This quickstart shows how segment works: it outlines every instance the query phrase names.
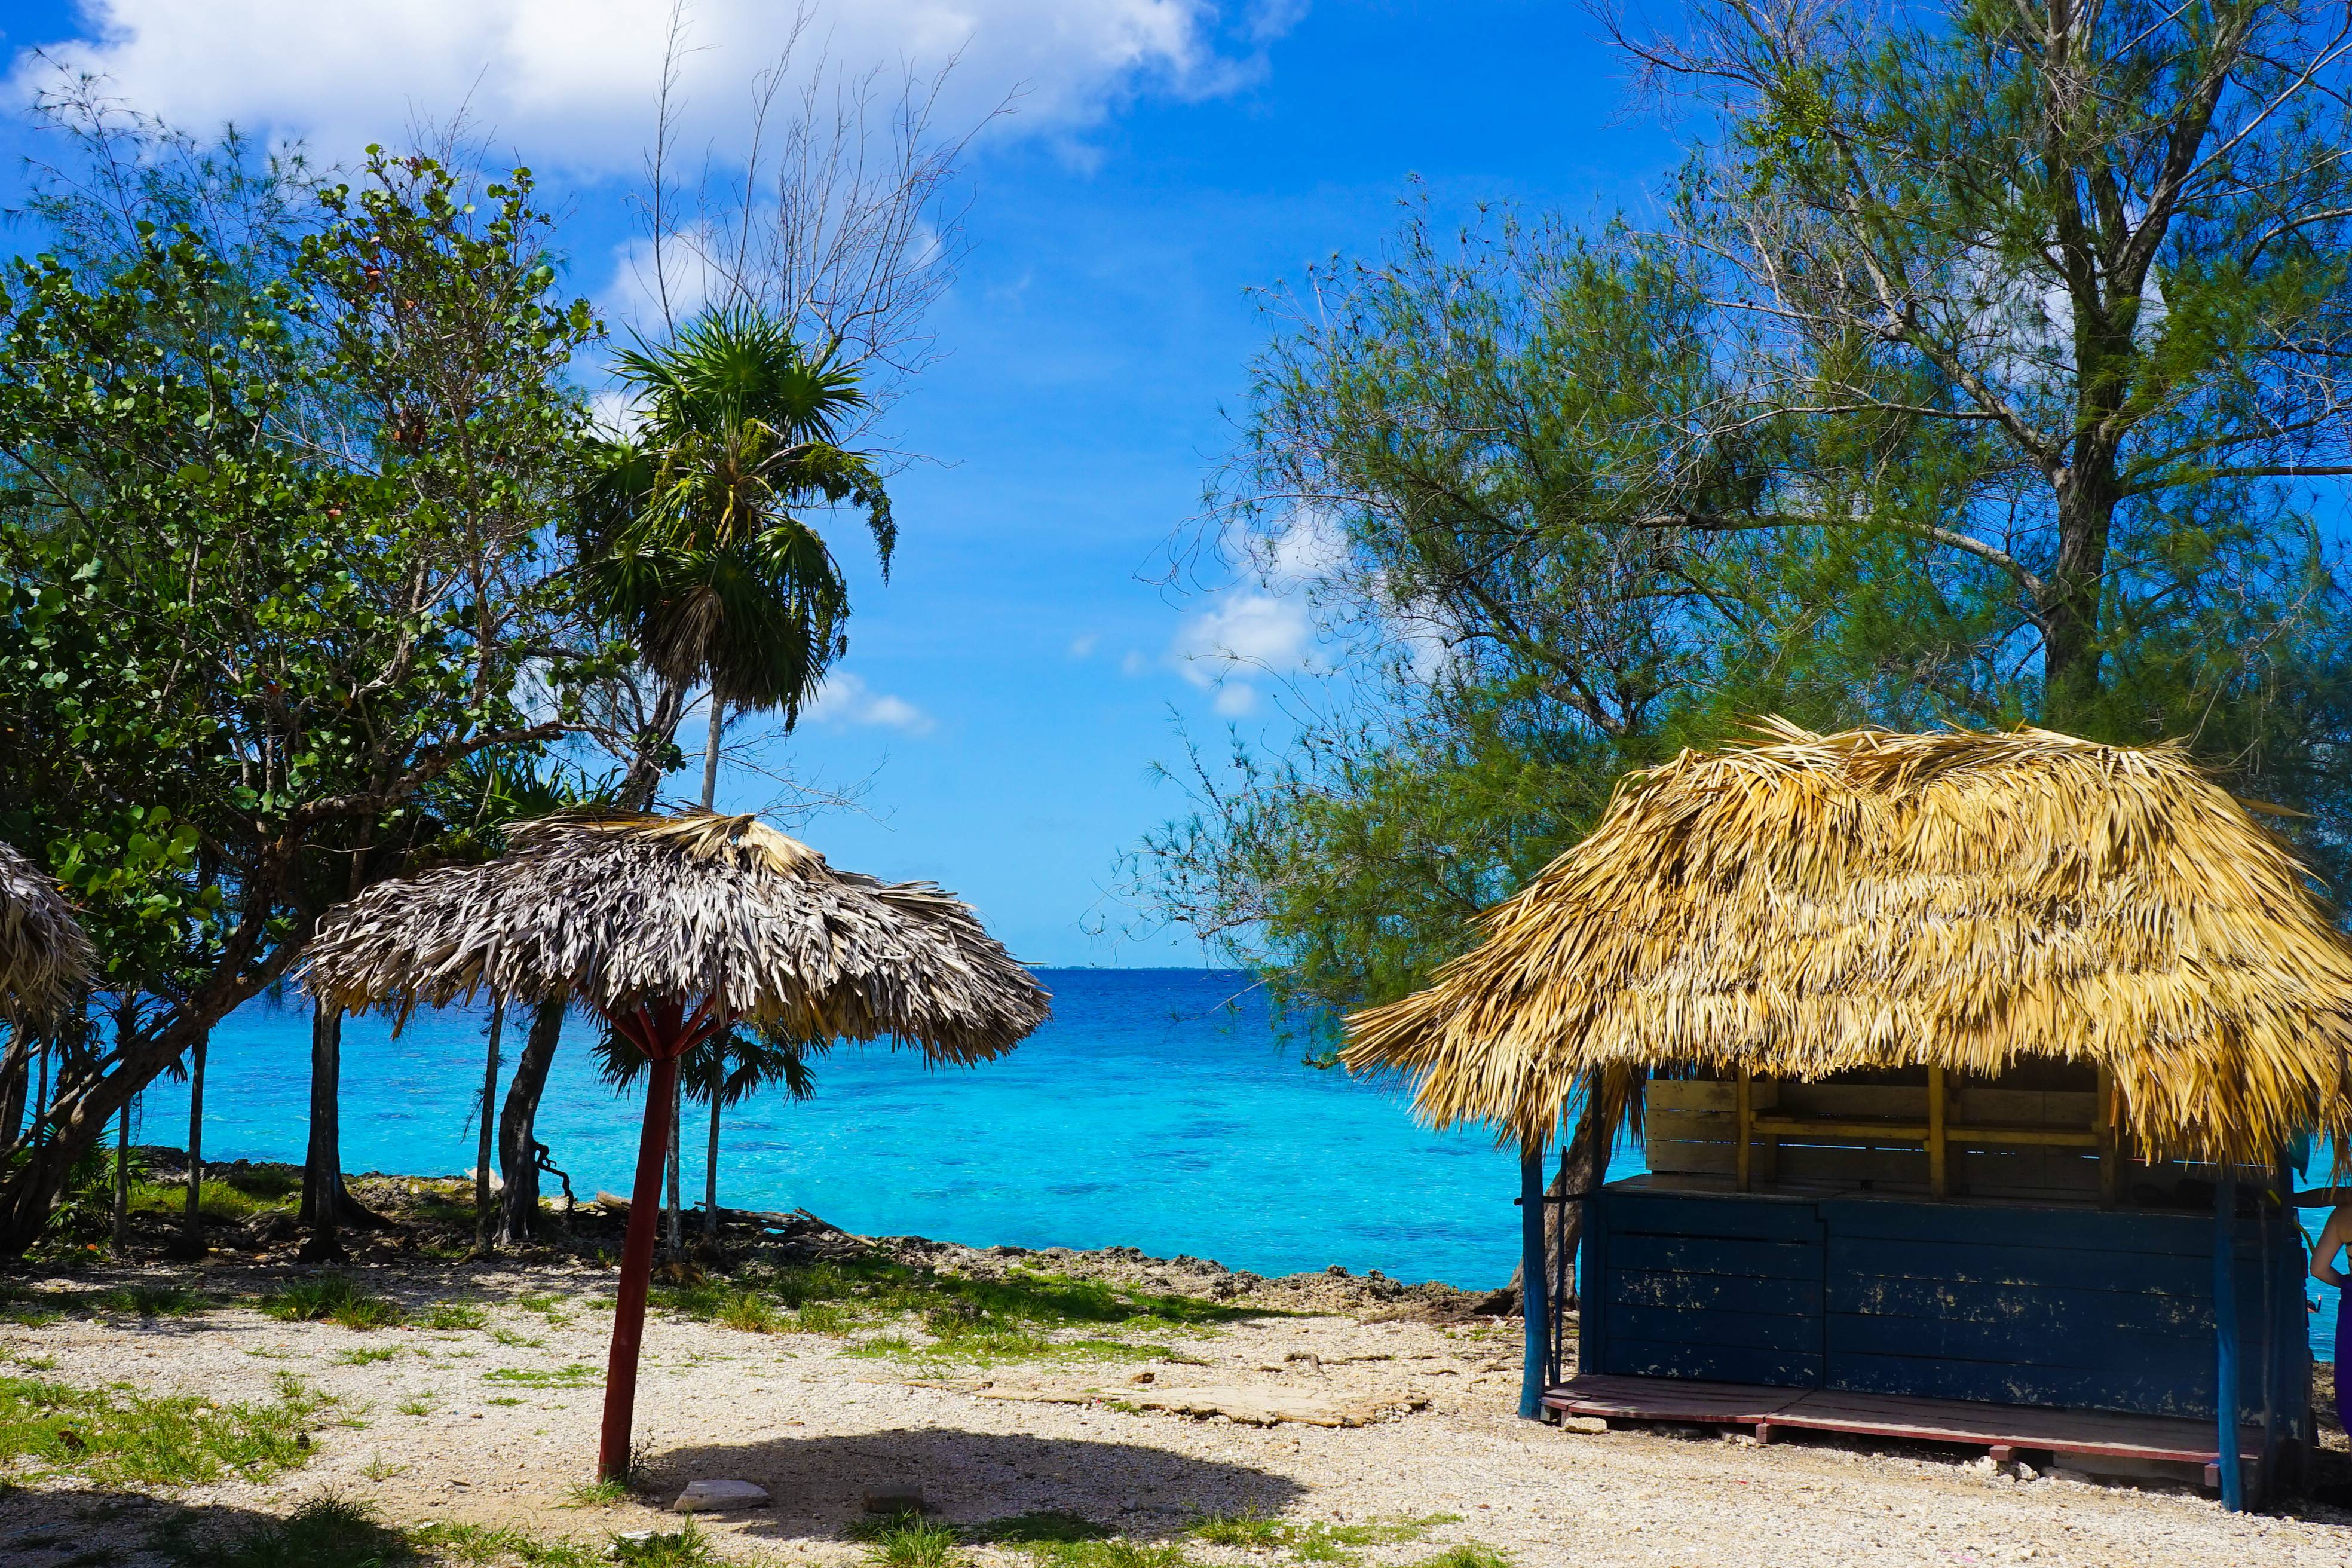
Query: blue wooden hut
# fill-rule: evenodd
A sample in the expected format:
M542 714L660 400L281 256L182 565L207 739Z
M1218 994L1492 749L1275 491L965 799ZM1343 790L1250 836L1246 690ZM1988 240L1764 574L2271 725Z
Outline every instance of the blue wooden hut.
M1486 918L1486 940L1411 998L1350 1018L1349 1066L1406 1076L1428 1121L1489 1122L1521 1148L1531 1310L1526 1414L1559 1413L1927 1437L2111 1468L2200 1466L2231 1507L2255 1495L2313 1443L2302 1240L2289 1149L2352 1133L2352 949L2293 848L2172 745L2124 749L2042 731L1811 734L1774 721L1760 741L1628 776L1595 831ZM1646 1174L1599 1186L1568 1156L1549 1198L1581 1215L1577 1334L1539 1304L1567 1297L1567 1261L1545 1249L1545 1153L1575 1113L1587 1152L1622 1128L1644 1139Z

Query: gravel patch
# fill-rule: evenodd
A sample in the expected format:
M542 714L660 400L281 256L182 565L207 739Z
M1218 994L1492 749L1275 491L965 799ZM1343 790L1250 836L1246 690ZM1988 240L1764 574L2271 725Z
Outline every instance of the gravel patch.
M812 1334L761 1334L655 1316L649 1324L637 1415L646 1500L583 1508L569 1494L593 1469L612 1274L584 1261L469 1274L462 1293L485 1306L482 1327L443 1331L279 1321L241 1306L182 1319L79 1318L0 1330L1 1372L92 1385L263 1400L288 1371L341 1399L345 1424L321 1426L309 1465L267 1484L225 1483L156 1500L40 1483L0 1496L0 1563L46 1564L93 1548L143 1565L146 1533L174 1507L194 1510L199 1528L284 1512L322 1489L367 1500L396 1521L463 1521L585 1541L665 1523L664 1505L696 1478L751 1480L772 1493L772 1508L702 1518L726 1555L745 1562L853 1563L861 1551L844 1538L871 1489L916 1485L940 1516L961 1524L1049 1509L1076 1513L1139 1537L1174 1537L1201 1514L1254 1510L1304 1523L1452 1517L1409 1543L1362 1548L1366 1564L1414 1563L1459 1541L1500 1547L1522 1565L2062 1564L2090 1568L2352 1564L2352 1518L2315 1504L2297 1516L2232 1516L2179 1489L2012 1479L1968 1451L1800 1438L1772 1445L1644 1429L1580 1435L1517 1420L1517 1324L1415 1310L1428 1303L1354 1282L1354 1311L1251 1318L1211 1330L1152 1328L1137 1338L1171 1348L1177 1362L1056 1361L970 1368L854 1353L854 1342ZM1160 1385L1250 1390L1265 1403L1399 1410L1360 1426L1260 1425L1143 1408L1119 1393ZM422 1311L459 1292L448 1269L362 1269L366 1288ZM1028 1265L1073 1268L1087 1258L1170 1289L1189 1271L1149 1258L1026 1254ZM1003 1397L1020 1386L1101 1388L1094 1405ZM1197 1562L1273 1566L1281 1555L1191 1544ZM208 1276L214 1292L257 1291L282 1272ZM981 1563L1027 1563L1017 1550L979 1548ZM1265 1281L1222 1296L1257 1304Z

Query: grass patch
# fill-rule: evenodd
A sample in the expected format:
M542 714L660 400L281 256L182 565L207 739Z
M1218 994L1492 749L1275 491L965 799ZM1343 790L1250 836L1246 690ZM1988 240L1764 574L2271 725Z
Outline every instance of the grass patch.
M519 1406L526 1403L521 1398L514 1396L493 1396L485 1402L491 1406Z
M757 1332L798 1331L840 1336L912 1316L932 1341L919 1353L939 1359L983 1362L1067 1355L1164 1359L1166 1347L1139 1344L1109 1334L1152 1328L1202 1331L1265 1312L1057 1275L1021 1271L996 1280L972 1279L911 1268L877 1256L764 1271L730 1282L698 1280L656 1288L655 1302L675 1315ZM901 1355L906 1336L891 1334L863 1341L859 1354Z
M170 1557L190 1568L379 1568L417 1561L417 1552L404 1531L383 1524L366 1503L324 1493L302 1502L289 1519L264 1524L232 1541L198 1545L181 1539L160 1542Z
M182 1285L173 1284L144 1284L113 1289L98 1295L91 1303L98 1310L118 1315L150 1318L194 1316L209 1310L213 1303L205 1296Z
M258 1308L268 1315L284 1321L330 1321L351 1329L366 1331L404 1322L406 1314L396 1303L362 1291L347 1276L332 1274L289 1283L262 1296Z
M195 1396L147 1397L114 1394L27 1379L0 1378L0 1469L27 1462L41 1474L81 1476L103 1483L179 1487L211 1482L227 1475L260 1481L308 1460L309 1431L337 1402L283 1373L272 1402L221 1405Z
M290 1193L274 1193L275 1182L230 1184L207 1176L202 1187L198 1212L205 1220L218 1224L237 1224L271 1212L290 1212L291 1205L286 1201ZM130 1206L132 1213L180 1219L185 1215L186 1188L184 1181L142 1181L131 1184Z
M615 1506L630 1500L632 1494L626 1481L617 1479L608 1479L575 1483L566 1492L572 1506L584 1508L603 1508Z
M433 1414L435 1408L429 1400L422 1399L412 1399L402 1402L395 1406L398 1413L416 1416L427 1416Z
M1066 1511L1044 1510L1008 1516L989 1521L968 1531L966 1537L975 1544L1029 1545L1052 1545L1109 1538L1115 1533L1110 1528Z
M184 1524L155 1542L168 1558L185 1568L404 1568L409 1564L515 1564L521 1568L608 1568L615 1563L635 1568L717 1568L721 1562L691 1522L679 1531L656 1533L641 1542L617 1539L595 1547L570 1542L544 1541L518 1530L457 1523L438 1523L406 1529L383 1523L366 1503L328 1494L305 1501L289 1520L262 1524L228 1542L199 1544L189 1541Z
M500 1327L492 1331L492 1337L497 1343L510 1348L542 1348L545 1342L543 1339L526 1336L506 1328Z
M496 1369L483 1374L485 1381L506 1385L541 1389L568 1389L592 1386L600 1381L601 1374L593 1368L581 1363L573 1363L552 1371L538 1369Z
M866 1542L865 1561L875 1568L947 1568L962 1560L958 1552L961 1542L959 1531L950 1524L928 1522L917 1514L900 1514L886 1520L859 1521L852 1528L852 1537Z
M1282 1521L1263 1514L1254 1508L1239 1513L1206 1516L1193 1522L1186 1533L1209 1544L1267 1552L1286 1543L1291 1527Z
M392 1360L401 1353L400 1346L372 1346L346 1350L338 1353L335 1360L338 1364L350 1365L364 1365Z
M1413 1568L1513 1568L1513 1559L1500 1550L1475 1542L1464 1542L1416 1564Z
M436 1302L421 1318L421 1325L427 1330L448 1331L478 1330L486 1325L487 1315L482 1308L472 1303L458 1301Z
M1422 1517L1378 1520L1354 1524L1337 1524L1317 1521L1301 1524L1262 1514L1254 1508L1239 1513L1206 1516L1196 1521L1186 1531L1191 1537L1210 1544L1256 1551L1286 1550L1299 1562L1343 1564L1356 1562L1359 1550L1368 1546L1404 1544L1421 1540L1435 1526L1462 1521L1459 1514L1443 1513ZM1465 1563L1458 1568L1494 1568L1493 1563Z
M1117 1537L1039 1545L1031 1549L1042 1563L1050 1568L1188 1568L1189 1561L1182 1550L1172 1543L1151 1543Z

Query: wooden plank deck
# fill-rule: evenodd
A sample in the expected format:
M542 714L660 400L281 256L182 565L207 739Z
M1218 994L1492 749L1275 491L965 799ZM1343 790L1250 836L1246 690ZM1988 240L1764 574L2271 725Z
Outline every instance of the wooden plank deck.
M2021 1450L2213 1466L2218 1459L2217 1434L2211 1422L2104 1412L2066 1410L1834 1391L1596 1374L1578 1376L1548 1391L1543 1404L1564 1415L1636 1420L1719 1424L1747 1427L1767 1441L1774 1429L1802 1429L1942 1442L1985 1447L2001 1460ZM2263 1445L2260 1426L2242 1427L2241 1452L2258 1456Z

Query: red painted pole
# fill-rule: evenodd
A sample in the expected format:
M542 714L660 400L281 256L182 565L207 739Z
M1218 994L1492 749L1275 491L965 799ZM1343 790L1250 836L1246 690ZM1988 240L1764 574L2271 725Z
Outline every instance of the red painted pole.
M628 1477L635 1388L651 1266L656 1239L661 1182L667 1152L670 1096L680 1068L676 1055L663 1054L653 1058L614 1312L598 1468L600 1480L625 1480Z

